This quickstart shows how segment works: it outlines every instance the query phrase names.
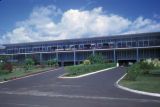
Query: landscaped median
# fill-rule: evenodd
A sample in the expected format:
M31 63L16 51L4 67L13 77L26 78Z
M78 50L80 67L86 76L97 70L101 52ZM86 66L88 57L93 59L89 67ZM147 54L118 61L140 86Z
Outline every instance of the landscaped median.
M141 62L137 63L133 65L127 69L127 74L117 83L123 88L128 90L131 89L130 91L131 91L144 94L148 95L159 96L160 96L160 64L159 60L155 59L157 60L150 60L152 59Z
M67 73L61 77L64 78L69 78L67 77L71 78L69 77L74 78L76 78L85 76L96 73L108 70L113 68L117 66L116 65L115 63L104 63L102 64L91 64L87 65L83 64L74 66L69 66L65 67L65 71L66 69Z
M45 67L43 68L39 67L35 67L28 71L26 71L22 68L21 67L17 67L14 69L13 70L11 73L1 73L0 76L0 83L2 83L6 81L15 79L27 76L40 73L43 72L55 69L56 68L50 67Z
M5 56L0 56L0 83L3 83L10 80L17 79L31 75L43 72L52 70L58 67L58 64L56 60L55 59L51 60L48 60L47 63L39 64L37 64L37 61L32 58L26 58L24 62L20 64L21 63L14 63L8 62L7 57Z
M83 64L73 66L69 66L65 67L65 70L68 72L62 76L59 77L61 78L77 78L82 77L93 74L99 72L105 71L112 68L116 66L116 63L110 63L105 61L103 56L100 54L97 54L89 56L86 60L83 61Z

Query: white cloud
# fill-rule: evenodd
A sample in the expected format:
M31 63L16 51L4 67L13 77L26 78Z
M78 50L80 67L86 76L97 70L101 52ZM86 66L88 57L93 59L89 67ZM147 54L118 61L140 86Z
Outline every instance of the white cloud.
M128 31L124 33L132 33L147 32L151 32L160 31L160 23L158 23L155 21L150 19L146 19L140 16L141 17L139 17L134 21L132 23L129 27Z
M3 35L0 42L7 43L31 42L36 41L40 41L55 40L60 39L79 38L96 36L109 35L119 34L130 33L146 32L155 31L159 31L160 27L160 23L157 22L153 20L144 18L141 16L134 20L133 21L118 15L114 14L105 13L102 8L103 7L98 7L91 10L86 10L70 9L64 12L52 5L45 7L38 7L34 8L28 19L27 19L23 21L17 22L15 29ZM58 22L54 20L56 20L56 18L60 18Z

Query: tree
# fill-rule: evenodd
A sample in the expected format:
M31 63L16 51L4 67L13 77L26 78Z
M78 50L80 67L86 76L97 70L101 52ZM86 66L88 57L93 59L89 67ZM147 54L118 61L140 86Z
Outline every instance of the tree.
M0 56L0 63L5 62L7 62L8 56L6 56L2 55L4 56Z
M91 64L98 64L106 62L105 61L103 56L101 55L103 54L94 54L96 55L92 55L88 57L88 60L90 60Z
M13 65L9 62L7 62L8 56L0 56L0 71L6 73L11 73L13 69Z
M27 71L32 68L35 63L33 59L31 58L26 58L25 61L25 66L24 67L26 71Z
M57 66L58 63L57 59L51 59L53 60L48 60L47 63L48 66Z

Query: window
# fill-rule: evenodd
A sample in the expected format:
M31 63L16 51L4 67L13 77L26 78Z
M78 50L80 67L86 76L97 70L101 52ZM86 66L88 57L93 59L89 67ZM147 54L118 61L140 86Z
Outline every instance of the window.
M126 47L126 42L122 42L121 47L122 45L122 48Z
M148 46L148 41L144 41L144 46Z
M140 44L137 46L142 47L143 47L143 41L139 41L138 43Z
M127 42L127 47L132 47L132 42L128 41L130 42Z

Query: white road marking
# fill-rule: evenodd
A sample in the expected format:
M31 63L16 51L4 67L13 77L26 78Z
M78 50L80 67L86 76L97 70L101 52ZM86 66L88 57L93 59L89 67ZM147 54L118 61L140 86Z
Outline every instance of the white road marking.
M126 98L110 97L96 96L92 96L76 95L69 95L57 93L51 92L41 92L37 90L31 90L29 91L20 92L18 91L6 91L0 92L0 94L4 94L15 95L26 95L33 96L46 97L61 98L77 99L81 99L96 100L109 100L124 101L131 101L144 103L149 102L160 103L160 100L146 99L142 99L130 98Z
M28 104L16 103L5 103L1 102L0 104L3 105L1 104L6 105L12 105L13 107L13 105L17 106L21 106L22 107L22 106L27 107L49 107L47 106L46 106L42 105L44 106L40 105Z

